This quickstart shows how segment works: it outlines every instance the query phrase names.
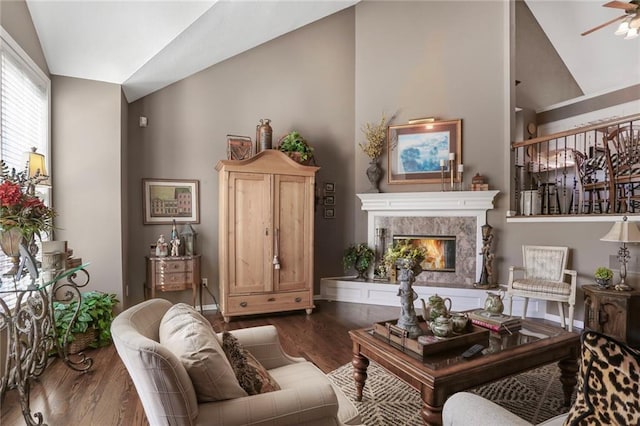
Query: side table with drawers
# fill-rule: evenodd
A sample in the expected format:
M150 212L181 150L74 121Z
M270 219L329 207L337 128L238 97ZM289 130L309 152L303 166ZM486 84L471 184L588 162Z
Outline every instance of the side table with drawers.
M201 280L200 255L195 255L191 256L163 257L146 256L146 273L145 296L155 297L157 291L163 292L176 291L192 290L192 298L193 306L196 307L196 294Z
M596 285L585 285L581 287L584 292L585 310L584 328L603 333L624 342L633 347L640 347L640 291L635 290L627 291L619 291L612 289L603 289Z

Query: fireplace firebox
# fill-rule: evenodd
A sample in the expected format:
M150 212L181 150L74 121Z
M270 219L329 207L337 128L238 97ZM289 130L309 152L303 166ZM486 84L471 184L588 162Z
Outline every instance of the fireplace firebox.
M394 245L397 241L404 240L409 242L412 246L425 248L427 253L426 257L421 266L424 271L441 272L455 272L456 254L456 236L452 235L394 235L393 238Z

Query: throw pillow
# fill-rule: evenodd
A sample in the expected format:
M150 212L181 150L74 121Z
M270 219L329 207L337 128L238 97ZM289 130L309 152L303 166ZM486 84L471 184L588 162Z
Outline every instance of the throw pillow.
M605 335L591 331L585 331L582 336L582 357L579 371L577 395L574 403L565 422L567 426L574 426L586 424L597 425L635 425L640 424L640 351L631 348Z
M191 306L183 303L179 303L171 307L162 318L159 329L159 342L166 347L178 357L190 376L197 398L199 402L208 402L248 396L246 392L241 388L227 359L216 335L209 322Z
M274 379L252 354L242 347L241 343L230 333L226 331L223 334L223 342L222 347L230 363L238 381L241 387L250 395L280 390L280 387Z

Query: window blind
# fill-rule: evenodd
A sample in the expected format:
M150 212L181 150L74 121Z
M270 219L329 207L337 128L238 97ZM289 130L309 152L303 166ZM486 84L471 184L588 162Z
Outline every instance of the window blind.
M1 66L0 99L0 157L7 165L9 169L14 168L18 171L24 170L26 163L26 154L33 146L49 160L49 122L50 110L49 106L50 82L48 78L27 55L2 27L0 27L0 62ZM11 265L8 257L0 249L0 274L9 270ZM12 293L6 294L0 294L4 300L12 305L14 302ZM44 196L43 199L47 202L49 196Z

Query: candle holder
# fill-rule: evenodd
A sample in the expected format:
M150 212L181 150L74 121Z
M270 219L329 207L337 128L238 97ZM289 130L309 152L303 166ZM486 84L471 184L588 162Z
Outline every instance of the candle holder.
M440 165L441 173L441 191L445 192L445 176L444 172L445 168L444 164L442 164Z
M450 182L450 189L451 191L455 191L454 182L454 164L455 160L451 159L449 161Z
M464 190L463 185L463 177L464 165L462 164L458 164L457 169L457 174L459 185L459 191L463 191Z

